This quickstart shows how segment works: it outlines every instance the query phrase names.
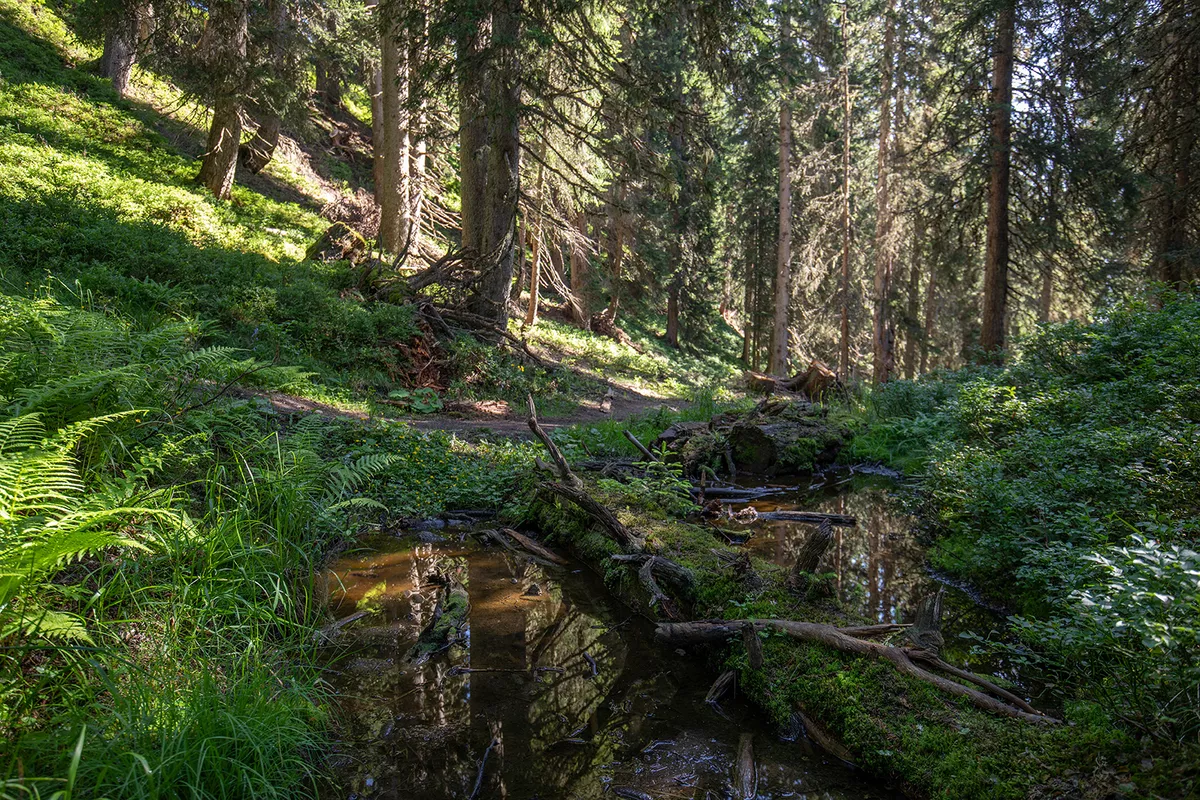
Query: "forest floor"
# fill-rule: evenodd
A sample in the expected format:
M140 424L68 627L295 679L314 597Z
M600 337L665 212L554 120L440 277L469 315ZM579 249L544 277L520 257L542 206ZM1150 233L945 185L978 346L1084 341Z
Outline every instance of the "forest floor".
M316 213L330 192L360 188L364 169L316 133L223 204L196 187L195 140L205 118L163 81L139 72L134 102L121 99L88 69L96 50L74 38L56 6L35 0L0 0L0 363L0 456L20 461L45 494L1 487L7 497L35 497L0 526L0 614L0 794L44 776L47 793L68 774L101 797L176 797L190 780L197 796L304 797L323 776L330 708L311 642L327 618L309 582L327 553L393 521L484 508L527 522L538 447L528 442L523 403L530 394L567 459L637 456L624 431L648 443L677 419L703 420L747 401L729 389L738 373L736 334L725 325L704 338L705 348L667 348L656 309L621 306L631 345L583 332L549 314L524 336L549 369L467 336L436 344L438 375L421 377L406 354L427 343L414 309L361 296L349 265L308 261L304 252L329 223ZM1096 325L1049 328L1009 368L983 368L856 393L827 414L856 435L842 458L885 462L919 476L935 566L979 585L1018 611L1020 646L1004 654L1025 660L1058 688L1072 743L1027 734L977 714L969 730L933 724L950 705L914 692L914 710L878 706L903 728L902 749L855 709L891 684L887 664L845 664L809 649L781 651L780 669L808 669L825 682L779 684L827 697L808 697L857 738L864 765L929 797L1072 796L1073 770L1114 773L1094 782L1132 796L1186 797L1197 783L1196 707L1177 700L1196 696L1196 499L1198 306L1183 297L1154 309L1133 304ZM635 512L681 531L662 509L694 510L680 476L666 468L633 482L599 487ZM708 598L707 614L747 614L724 589ZM38 570L10 564L43 545L47 553ZM1114 635L1124 628L1146 633L1143 647ZM65 551L53 537L63 530L80 535ZM992 735L1007 746L987 761ZM702 558L711 542L691 537Z

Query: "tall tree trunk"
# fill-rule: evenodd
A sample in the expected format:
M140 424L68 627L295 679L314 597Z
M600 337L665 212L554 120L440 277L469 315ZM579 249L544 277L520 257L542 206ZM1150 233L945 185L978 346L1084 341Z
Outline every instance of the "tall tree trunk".
M140 3L121 2L120 13L111 19L105 33L104 46L99 66L101 76L112 80L114 90L122 97L126 95L136 57L141 21L147 9Z
M414 256L421 255L424 230L424 219L426 211L425 196L428 154L427 127L428 123L427 98L424 93L418 93L421 99L409 113L409 173L407 206L409 210L409 223L410 253ZM429 21L430 8L425 0L418 0L416 6L418 13L415 30L411 31L411 40L408 63L409 95L413 93L413 84L418 81L424 67L428 63Z
M459 72L459 155L460 169L461 245L469 261L477 264L483 255L484 233L484 194L486 186L486 164L484 160L488 129L485 105L487 98L483 57L487 45L486 32L490 24L483 19L471 35L460 40L458 52Z
M410 189L410 136L407 104L409 83L407 42L401 40L404 33L393 17L387 17L381 21L382 182L377 188L380 206L379 247L385 251L399 255L409 244L411 213L409 201ZM390 13L385 5L384 15Z
M1009 255L1009 210L1011 151L1012 91L1016 10L1012 0L999 11L993 62L993 84L991 94L991 165L988 201L987 240L980 347L985 359L996 359L1004 345L1008 286Z
M1042 323L1050 322L1053 300L1054 267L1053 258L1058 246L1059 226L1058 191L1060 177L1057 162L1051 174L1051 185L1049 189L1049 205L1047 214L1050 227L1050 240L1046 255L1042 260L1040 271L1041 284L1038 303L1038 321Z
M931 260L927 274L925 301L924 328L924 333L921 350L920 369L921 374L927 373L929 369L929 358L935 330L936 314L936 270L933 260Z
M920 338L917 332L920 306L920 279L925 233L925 217L918 209L913 229L913 237L910 255L911 259L910 272L907 290L908 295L906 312L904 369L905 379L912 381L916 376Z
M381 201L384 175L384 117L382 96L383 88L383 74L381 66L371 70L369 77L369 84L371 108L372 152L374 195L377 203Z
M755 298L754 293L754 277L752 252L750 246L745 246L745 273L743 327L743 343L741 360L747 367L751 367L751 346Z
M531 327L536 325L538 314L541 249L541 241L545 232L544 216L545 200L543 195L544 169L547 145L544 133L539 148L539 161L536 192L538 207L537 217L535 223L531 253L530 296L524 323L525 327Z
M851 165L851 100L849 78L849 44L847 3L843 3L841 9L842 62L840 76L843 110L843 132L841 214L841 231L842 235L841 268L839 289L840 309L840 330L839 369L841 380L848 381L850 368L849 349L850 332L849 327L850 261L851 251L850 193Z
M519 170L520 151L519 124L521 96L521 65L520 61L521 9L520 0L502 0L492 5L492 38L487 97L486 179L482 210L486 220L483 226L482 259L468 310L499 325L504 325L512 285L516 245L515 235L517 207L520 193Z
M1160 58L1166 65L1160 83L1162 119L1157 123L1155 135L1158 139L1160 198L1156 210L1156 239L1154 257L1155 276L1171 289L1184 290L1195 265L1194 245L1188 237L1189 214L1194 205L1191 171L1196 144L1200 98L1198 56L1189 42L1195 37L1186 27L1196 23L1187 17L1186 3L1167 4L1163 52Z
M282 123L283 102L278 93L253 106L255 116L259 123L254 135L239 149L240 164L254 174L261 172L271 160L278 145ZM270 38L267 43L269 58L273 66L285 64L292 55L288 52L292 43L289 39L289 10L287 0L269 0L268 6L271 22Z
M885 26L880 85L880 117L877 164L874 291L873 328L873 379L876 384L889 380L893 356L890 344L893 338L889 335L891 288L893 267L892 216L890 205L891 136L893 95L895 6L895 0L889 0L884 19Z
M782 69L779 135L778 192L779 216L772 342L769 366L769 373L786 377L789 357L788 329L791 288L790 273L792 220L790 163L791 159L792 113L790 101L790 86L787 76L787 55L790 49L791 26L790 17L786 11L780 11L780 52L783 63Z
M213 117L197 180L220 199L229 199L236 171L241 133L241 86L239 77L247 55L248 17L248 0L213 0L209 6L209 19L200 45L210 70L215 75Z
M574 323L582 329L586 329L590 319L587 297L587 274L588 262L587 253L578 241L571 249L569 287L574 298L574 302L570 304ZM575 220L576 234L581 240L587 236L587 213L582 207L576 211ZM613 317L615 320L615 307Z

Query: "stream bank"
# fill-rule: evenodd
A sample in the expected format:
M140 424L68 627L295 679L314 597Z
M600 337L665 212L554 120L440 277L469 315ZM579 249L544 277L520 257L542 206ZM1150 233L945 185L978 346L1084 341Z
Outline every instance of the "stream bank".
M1094 780L1102 797L1109 777L1101 771L1080 776L1079 764L1101 764L1110 742L1083 741L1068 727L997 716L897 670L892 664L789 638L771 630L760 630L762 667L751 667L752 655L739 640L687 648L691 658L709 666L709 676L734 669L743 694L759 707L777 730L788 730L805 720L814 739L832 742L866 772L914 797L994 797L1063 796L1049 787L1062 782L1056 777L1069 772L1080 796L1088 796ZM643 484L581 475L587 492L645 542L645 552L667 558L692 572L693 590L678 598L687 619L786 619L851 627L879 621L881 610L891 615L904 613L903 576L891 576L880 595L863 585L866 604L849 602L843 593L814 594L795 591L789 580L786 546L782 559L773 557L783 539L764 535L750 548L734 543L711 526L672 517ZM528 499L532 528L549 532L548 541L573 552L596 571L614 594L649 617L659 616L636 570L611 558L623 550L597 526L592 517L553 493L534 487ZM914 588L928 578L922 568L907 575ZM857 568L849 557L841 574L844 584ZM969 666L1004 676L1003 668L991 670L984 663ZM881 571L887 560L875 560Z
M741 737L751 735L759 798L818 797L830 800L870 800L897 797L883 784L845 765L805 740L798 730L779 732L737 695L714 707L705 702L711 676L704 662L657 645L652 624L617 601L582 563L546 568L516 553L481 546L463 531L435 543L387 537L372 538L331 564L322 579L334 619L359 618L338 630L330 652L330 676L339 696L339 738L333 760L344 787L334 796L356 798L595 798L600 796L715 799L729 797L734 789L733 765ZM444 653L416 664L405 655L432 617L444 574L461 575L470 597L470 610L460 637Z

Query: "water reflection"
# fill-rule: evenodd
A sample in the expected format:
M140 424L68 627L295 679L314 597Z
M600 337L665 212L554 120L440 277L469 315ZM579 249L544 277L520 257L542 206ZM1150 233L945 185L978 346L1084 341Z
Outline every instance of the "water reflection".
M339 798L468 798L479 784L478 798L598 798L615 787L633 788L656 798L727 798L734 750L741 732L753 732L761 777L760 797L872 798L892 796L854 773L795 742L783 742L759 721L761 713L732 704L723 719L703 703L712 676L706 666L655 645L649 624L612 604L604 588L590 573L563 571L552 574L516 556L471 546L411 546L389 539L368 543L371 551L339 560L325 576L329 605L339 619L366 609L370 614L348 626L330 656L340 696L340 744L333 758L344 781ZM436 659L414 666L402 657L431 617L447 570L457 571L471 598L469 627L462 640ZM480 780L479 764L487 752L487 763Z
M926 566L925 550L914 534L917 519L905 512L895 496L902 486L894 479L879 475L857 475L831 471L797 493L775 495L751 504L758 512L797 510L853 515L858 521L854 528L834 527L834 539L819 568L834 575L837 595L847 610L880 623L912 623L921 600L945 588L943 627L946 656L956 664L1021 685L1026 683L1013 664L996 655L975 652L970 640L959 634L997 635L1007 628L1003 616L986 608L963 589L940 581ZM803 543L816 530L814 525L793 522L761 521L753 524L753 533L743 546L755 554L791 569ZM1036 699L1043 687L1026 684L1026 694Z

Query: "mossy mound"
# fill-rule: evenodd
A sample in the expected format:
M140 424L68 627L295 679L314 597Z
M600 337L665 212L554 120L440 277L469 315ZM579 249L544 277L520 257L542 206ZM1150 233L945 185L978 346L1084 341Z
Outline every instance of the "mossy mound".
M717 415L708 424L696 423L672 426L658 438L684 467L686 474L695 475L705 471L721 474L735 469L739 472L759 475L794 474L811 472L835 460L839 451L850 438L850 432L830 425L823 407L798 399L770 398L746 413Z

